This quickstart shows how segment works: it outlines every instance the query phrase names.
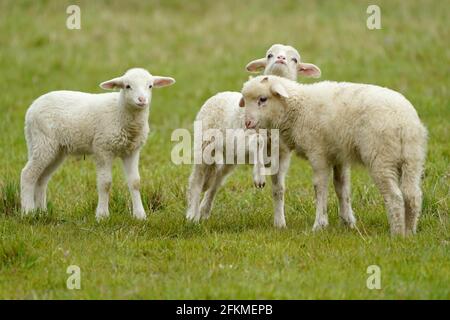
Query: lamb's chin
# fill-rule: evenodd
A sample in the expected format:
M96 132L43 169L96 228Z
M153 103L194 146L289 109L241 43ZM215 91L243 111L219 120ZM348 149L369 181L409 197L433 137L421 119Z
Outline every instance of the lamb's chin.
M281 64L277 63L271 67L270 72L273 75L283 77L287 77L288 73L288 69L286 65L285 64Z
M144 105L134 104L133 107L134 109L139 110L143 110L147 108L148 106L148 104Z

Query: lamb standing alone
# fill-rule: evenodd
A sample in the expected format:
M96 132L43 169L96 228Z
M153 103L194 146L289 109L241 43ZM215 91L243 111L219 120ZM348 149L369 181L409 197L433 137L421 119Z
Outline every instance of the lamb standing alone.
M235 164L210 164L194 164L189 181L187 219L197 221L201 218L209 217L215 195L227 175L235 168ZM298 74L313 77L320 77L320 69L313 64L303 63L297 50L289 45L274 44L267 52L265 57L248 63L246 69L250 72L258 72L264 69L264 74L278 75L293 80L297 79ZM239 92L222 92L208 99L197 114L196 121L202 121L202 130L218 129L224 132L228 129L245 129L244 112L239 107L239 102L242 96ZM272 187L274 200L279 198L279 190L284 188L284 174L272 176ZM275 203L276 210L275 217L275 227L285 227L284 209ZM265 179L260 173L260 166L255 163L253 171L254 182L257 187L264 187ZM289 157L284 157L285 161L279 165L286 168L289 163ZM205 193L200 205L201 192ZM282 148L279 152L288 151ZM285 169L280 171L285 174ZM206 148L207 144L201 147Z
M112 183L111 169L114 157L121 157L132 199L133 215L140 220L146 217L139 190L140 182L138 167L140 149L146 141L149 130L148 121L152 87L163 87L173 84L175 80L168 77L152 76L146 69L134 68L127 71L123 76L101 83L100 87L104 89L114 89L119 88L120 92L93 94L71 91L54 91L46 94L35 100L26 113L25 126L25 133L28 149L28 161L21 174L21 204L24 214L36 209L46 210L46 191L48 182L52 174L68 154L94 154L97 170L98 205L96 211L97 219L108 216L109 191Z
M313 229L317 230L328 225L327 208L327 188L330 171L334 168L334 181L340 202L340 217L348 223L353 224L354 220L350 204L350 176L349 169L351 162L358 161L368 167L373 180L383 196L387 210L392 234L403 235L416 232L417 221L421 212L422 194L420 185L426 153L427 132L411 103L399 93L379 86L363 84L330 82L326 81L308 85L302 85L289 80L274 76L261 76L248 81L242 89L243 97L240 105L245 105L245 117L248 128L270 128L279 129L281 139L288 147L309 160L313 170L313 180L316 197L316 217Z

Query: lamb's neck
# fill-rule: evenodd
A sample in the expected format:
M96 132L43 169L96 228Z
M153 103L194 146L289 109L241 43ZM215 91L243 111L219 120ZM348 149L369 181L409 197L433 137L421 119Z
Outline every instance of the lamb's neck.
M293 90L288 90L290 97L284 100L284 105L285 109L282 114L281 118L279 120L275 125L280 131L280 136L291 148L295 148L295 131L299 129L302 125L304 117L304 99L302 98L302 94L297 93L302 89L298 87Z
M295 81L297 81L298 77L297 72L291 73L286 71L286 72L279 71L273 72L266 72L265 70L264 75L268 75L277 76L290 80Z
M142 128L148 123L149 111L149 107L141 109L137 109L136 107L127 105L124 100L122 93L119 96L119 111L118 115L119 119L118 119L120 124L122 128L126 130L131 127L135 128Z

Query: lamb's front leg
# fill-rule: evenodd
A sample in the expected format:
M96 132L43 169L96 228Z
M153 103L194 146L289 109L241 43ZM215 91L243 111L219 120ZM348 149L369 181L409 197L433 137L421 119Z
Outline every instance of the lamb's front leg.
M109 216L109 192L111 188L112 182L112 166L113 158L103 157L102 158L96 157L97 175L97 183L98 199L98 203L96 211L96 217L98 221Z
M327 227L328 225L327 205L328 189L328 184L329 176L331 169L325 162L320 161L319 163L313 163L313 181L315 194L316 206L316 215L315 222L313 226L313 231L317 231Z
M264 173L265 169L264 159L264 146L267 145L267 138L264 138L258 134L251 136L249 155L252 155L254 159L253 170L253 178L254 184L256 188L264 188L265 184L265 177Z
M253 178L254 184L256 188L264 188L265 184L265 177L262 172L263 172L264 168L264 164L258 162L254 162L256 163L253 166Z
M286 226L284 207L285 178L286 175L289 168L290 158L290 153L286 152L281 152L279 156L279 163L278 172L271 176L272 180L272 192L274 207L274 226L278 228L285 228Z
M142 220L146 219L146 214L142 203L140 191L140 177L138 168L139 164L139 150L137 150L132 153L122 158L124 171L127 181L132 201L132 205L133 215L136 219Z

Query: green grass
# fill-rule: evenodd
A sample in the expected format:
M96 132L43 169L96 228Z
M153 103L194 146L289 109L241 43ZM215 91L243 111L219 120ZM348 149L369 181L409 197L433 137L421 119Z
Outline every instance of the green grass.
M449 6L445 1L377 1L382 13L382 30L367 30L366 25L368 1L250 1L244 6L242 1L75 1L81 6L82 30L65 29L66 7L74 1L4 1L0 1L0 190L0 298L34 299L135 298L266 298L409 299L450 299L450 258L449 187L450 183L449 26L448 20ZM288 229L280 231L272 227L273 216L270 186L261 191L252 186L250 166L238 168L218 195L211 219L200 225L189 224L184 220L186 186L191 167L186 165L176 166L170 160L170 133L177 128L192 128L192 121L203 102L214 93L226 90L239 90L248 76L243 69L248 61L261 57L272 43L287 43L299 48L304 61L314 63L321 67L324 79L371 83L389 87L402 93L413 103L430 132L429 147L424 184L424 208L417 236L405 239L391 239L381 197L364 170L355 167L352 174L353 204L358 220L358 231L349 230L338 223L336 199L330 187L330 229L316 234L311 232L314 216L311 170L305 161L293 158L287 181L286 210ZM172 76L178 81L175 86L154 92L150 121L152 132L142 152L140 168L148 220L140 223L131 218L130 201L119 163L115 165L110 220L98 224L93 217L96 203L95 170L92 160L70 158L54 176L49 187L49 213L23 218L18 214L19 173L27 160L23 130L24 116L33 99L50 90L65 89L99 92L98 83L121 74L131 66L142 66L157 74ZM366 288L367 267L374 264L381 267L382 290L370 290ZM81 267L81 290L68 290L66 269L71 264Z

